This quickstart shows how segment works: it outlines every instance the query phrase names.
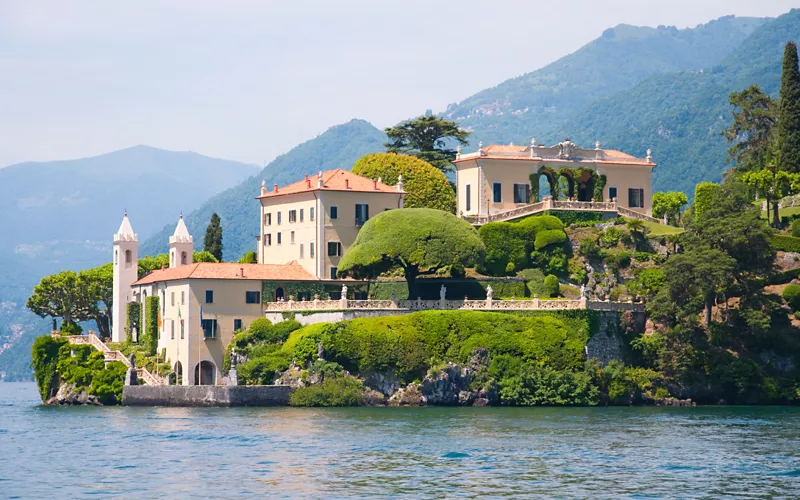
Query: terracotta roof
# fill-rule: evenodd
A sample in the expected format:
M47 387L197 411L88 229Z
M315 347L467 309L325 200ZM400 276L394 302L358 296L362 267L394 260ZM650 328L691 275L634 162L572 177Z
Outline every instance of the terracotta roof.
M318 176L312 176L297 182L281 187L276 190L274 188L263 195L258 196L257 198L268 198L276 196L321 190L338 191L369 192L380 192L387 193L404 194L406 191L398 191L395 187L387 185L342 169L337 169L322 172L323 187L318 187Z
M193 263L193 264L153 271L137 281L132 285L143 285L160 282L189 279L234 279L257 280L296 281L316 281L314 277L295 261L285 264L249 264L227 263Z
M603 152L605 157L608 158L631 159L636 159L636 157L626 153L616 150L604 149Z

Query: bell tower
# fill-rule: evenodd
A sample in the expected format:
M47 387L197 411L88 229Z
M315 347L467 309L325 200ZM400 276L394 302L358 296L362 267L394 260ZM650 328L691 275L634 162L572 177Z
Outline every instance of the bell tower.
M122 342L126 340L125 330L127 321L126 314L127 309L126 305L132 301L133 295L131 286L138 278L138 236L133 230L126 212L119 228L113 239L113 301L111 322L112 342Z
M169 246L170 268L180 267L179 266L192 264L193 260L193 239L188 230L181 215L173 235L169 239Z

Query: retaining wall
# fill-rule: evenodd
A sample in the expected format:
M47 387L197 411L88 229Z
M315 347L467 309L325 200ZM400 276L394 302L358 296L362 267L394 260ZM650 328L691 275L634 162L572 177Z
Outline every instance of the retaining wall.
M285 386L124 386L123 391L122 406L162 406L185 407L220 407L243 406L287 406L293 389Z

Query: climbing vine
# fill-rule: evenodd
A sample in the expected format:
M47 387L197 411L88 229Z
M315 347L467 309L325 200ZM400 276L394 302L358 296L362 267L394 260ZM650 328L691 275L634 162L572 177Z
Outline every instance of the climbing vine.
M531 203L535 203L539 202L540 173L535 172L530 174L529 178L530 182L531 194Z
M566 181L566 188L563 192L565 193L568 198L573 199L575 196L574 190L575 186L575 171L571 168L565 167L559 170L558 175Z
M607 176L604 174L598 174L594 187L594 201L599 202L603 202L603 195L604 189L606 185L607 180Z
M132 333L134 328L136 329L137 333L141 334L141 304L137 302L131 302L126 305L127 324L126 322L126 341L129 343L133 342L133 337Z
M144 345L146 348L149 355L155 355L157 347L159 323L159 297L157 296L146 297L145 307L146 325L144 339Z
M59 357L59 352L62 346L67 344L66 340L47 335L38 337L35 339L32 349L32 359L31 368L33 368L37 384L42 401L45 401L55 394L54 388L57 377L57 368Z
M559 190L559 177L557 172L551 167L545 165L539 169L538 173L545 176L549 185L550 189L550 193L553 200L558 200L560 191Z

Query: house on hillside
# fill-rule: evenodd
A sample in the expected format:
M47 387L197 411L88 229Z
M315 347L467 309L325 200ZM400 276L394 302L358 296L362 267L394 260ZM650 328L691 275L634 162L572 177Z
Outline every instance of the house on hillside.
M648 149L646 158L638 158L616 150L601 149L598 141L593 149L580 148L568 139L554 146L537 145L534 139L529 146L501 145L480 146L477 152L466 154L458 153L456 160L457 209L459 214L466 217L486 217L517 209L540 201L539 182L541 177L545 177L553 200L568 200L586 202L616 202L616 206L647 216L652 215L652 173L655 166Z

